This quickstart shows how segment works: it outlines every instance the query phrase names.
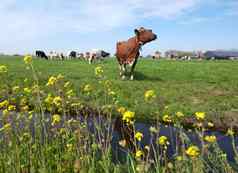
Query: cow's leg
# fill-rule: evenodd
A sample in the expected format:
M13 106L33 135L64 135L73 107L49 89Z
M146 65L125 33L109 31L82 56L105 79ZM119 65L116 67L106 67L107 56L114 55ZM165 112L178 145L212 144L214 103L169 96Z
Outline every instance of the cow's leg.
M130 80L133 80L134 78L134 70L137 62L137 58L135 58L135 60L129 65L131 66L130 73Z
M126 77L126 64L123 64L122 67L122 79L124 80Z
M119 64L120 76L122 79L125 79L126 67L126 65L124 64Z

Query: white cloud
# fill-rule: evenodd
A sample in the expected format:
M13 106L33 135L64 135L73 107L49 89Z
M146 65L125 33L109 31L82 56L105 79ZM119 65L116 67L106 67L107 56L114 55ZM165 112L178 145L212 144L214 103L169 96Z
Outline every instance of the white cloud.
M22 42L32 42L57 33L68 32L77 32L84 33L105 31L109 31L116 28L126 26L139 25L141 20L148 19L152 17L162 18L166 19L170 18L174 18L190 10L198 4L200 0L121 0L117 1L113 0L45 0L38 1L12 0L1 0L0 7L0 20L2 24L0 28L0 48L8 48L12 47L16 48Z

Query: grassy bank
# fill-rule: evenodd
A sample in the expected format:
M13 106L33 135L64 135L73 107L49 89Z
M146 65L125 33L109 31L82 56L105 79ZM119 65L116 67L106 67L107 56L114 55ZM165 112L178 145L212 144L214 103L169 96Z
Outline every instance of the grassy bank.
M77 94L80 96L82 88L85 84L92 84L94 92L98 92L100 87L94 74L94 68L99 65L103 67L105 76L113 83L113 89L119 97L118 102L122 105L136 112L138 119L149 120L154 119L156 115L151 112L160 111L167 107L171 113L178 111L184 112L187 115L191 115L195 112L199 111L203 111L212 117L216 116L237 116L238 104L238 61L192 61L188 62L182 61L159 61L140 59L136 67L135 81L122 81L119 77L117 63L115 59L107 60L100 64L89 65L84 61L75 60L67 61L47 61L38 59L34 59L34 67L38 73L40 85L44 86L49 76L61 74L65 76L69 81L73 83ZM8 80L18 83L26 78L28 78L30 84L32 74L26 70L22 57L3 57L0 57L0 64L8 65L9 71ZM155 90L158 97L153 104L148 104L144 102L144 92L149 89ZM103 101L104 97L98 97L97 101L86 100L88 103L99 106Z

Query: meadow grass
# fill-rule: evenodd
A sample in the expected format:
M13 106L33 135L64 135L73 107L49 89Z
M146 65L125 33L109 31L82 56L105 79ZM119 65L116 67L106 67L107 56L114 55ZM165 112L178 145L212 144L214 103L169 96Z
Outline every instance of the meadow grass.
M237 114L238 106L238 61L157 61L149 59L140 59L136 67L135 81L126 80L122 81L119 76L118 66L115 58L106 60L101 63L97 63L90 65L87 62L78 60L62 61L49 61L38 59L34 59L34 65L39 73L39 81L40 85L44 85L49 76L55 75L60 73L65 76L68 80L74 84L78 96L83 85L88 84L92 84L95 92L99 91L100 86L96 83L96 79L94 75L94 68L99 65L103 67L106 78L114 83L114 90L119 96L119 103L137 112L137 119L141 119L145 121L156 119L155 114L151 114L156 110L163 110L164 107L169 107L170 112L180 111L184 112L188 116L197 111L205 111L210 117L215 118L232 115ZM0 64L6 64L9 68L9 80L17 82L22 81L32 75L25 68L22 57L12 57L2 56L0 59ZM154 89L158 96L154 104L148 104L144 103L143 93L149 89ZM103 97L99 97L95 103L89 102L95 106L100 106Z

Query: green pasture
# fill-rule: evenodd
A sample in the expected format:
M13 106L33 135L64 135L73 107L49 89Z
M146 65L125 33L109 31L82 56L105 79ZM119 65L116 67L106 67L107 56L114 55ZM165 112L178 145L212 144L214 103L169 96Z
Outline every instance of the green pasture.
M163 60L139 59L135 72L135 81L124 80L120 80L117 62L115 58L111 58L99 63L90 65L85 61L78 60L58 61L50 61L34 58L33 63L35 68L38 73L40 84L45 85L49 76L56 75L60 73L73 83L78 94L85 84L91 84L96 92L100 91L100 87L94 73L94 68L99 65L103 67L105 76L108 80L112 81L114 90L118 94L119 104L126 107L131 110L136 112L137 119L150 120L154 119L156 115L151 113L156 111L160 112L164 110L164 107L168 107L168 112L171 114L178 111L184 112L188 116L197 111L205 111L210 117L219 116L238 116L238 61L175 61ZM0 65L6 65L9 70L8 76L9 80L15 83L21 83L25 78L32 79L32 73L27 70L22 57L0 56ZM150 89L156 90L157 98L153 103L146 103L144 100L144 92ZM98 103L94 101L86 100L89 104L96 106L101 106L101 100L106 98L98 96Z

